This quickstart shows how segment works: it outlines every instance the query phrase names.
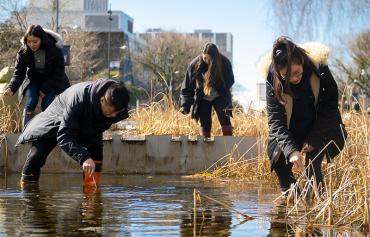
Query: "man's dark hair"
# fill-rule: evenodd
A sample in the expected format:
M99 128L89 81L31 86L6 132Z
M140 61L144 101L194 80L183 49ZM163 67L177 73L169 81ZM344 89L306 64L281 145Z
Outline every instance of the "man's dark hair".
M115 108L116 111L124 109L128 107L129 99L129 92L125 86L123 82L118 82L111 85L110 85L105 93L105 97L109 105L110 105Z

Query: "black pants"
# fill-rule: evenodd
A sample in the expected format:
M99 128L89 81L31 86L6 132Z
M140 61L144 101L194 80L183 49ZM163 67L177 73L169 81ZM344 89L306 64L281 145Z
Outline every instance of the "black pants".
M274 169L277 175L282 192L283 191L287 191L290 187L292 183L293 185L296 181L292 172L293 164L286 159L282 153L281 155L274 165L273 169ZM323 186L323 177L322 173L321 166L325 153L323 152L316 157L319 150L315 149L315 150L306 154L306 161L305 159L306 168L309 164L309 166L306 170L306 174L310 179L314 176L317 185L322 188Z
M22 175L27 175L25 176L32 175L38 177L41 169L44 165L46 161L47 157L53 149L56 146L57 142L55 138L47 139L32 142L32 144L29 153L27 154L27 158L22 170ZM102 161L103 157L102 142L101 140L97 140L93 145L86 146L91 156L94 161ZM95 171L100 172L101 170L101 165L95 167Z
M199 110L199 118L201 126L202 133L206 134L211 132L212 122L212 108L213 106L215 110L219 121L221 126L224 128L225 127L231 127L230 114L231 111L228 111L228 104L226 100L222 97L220 96L218 97L212 101L202 100L201 101L198 108Z

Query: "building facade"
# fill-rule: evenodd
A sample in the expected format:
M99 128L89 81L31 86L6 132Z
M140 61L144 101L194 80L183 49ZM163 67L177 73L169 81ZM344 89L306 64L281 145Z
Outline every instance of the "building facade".
M103 42L102 52L101 56L105 58L105 67L113 64L115 72L117 69L117 61L120 66L119 70L123 76L128 75L130 81L133 81L132 74L132 65L130 55L131 46L135 46L139 44L133 32L134 28L134 19L128 15L121 11L115 10L110 10L108 0L30 0L27 7L28 15L28 24L39 24L47 28L67 33L74 30L79 30L99 33ZM121 50L124 49L125 53Z
M129 36L133 36L133 26L134 22L133 18L121 11L117 11L113 10L111 16L111 20L109 20L108 7L108 0L56 0L52 1L48 0L30 0L28 4L29 13L28 22L30 24L41 24L52 29L56 29L56 24L57 20L59 29L76 29L76 28L88 31L99 32L108 32L110 27L110 32L123 32Z

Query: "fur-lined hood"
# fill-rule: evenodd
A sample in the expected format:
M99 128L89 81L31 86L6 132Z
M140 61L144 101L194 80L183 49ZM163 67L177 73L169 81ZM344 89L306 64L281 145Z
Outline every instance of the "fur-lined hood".
M317 68L320 65L326 65L329 57L330 49L325 45L321 43L315 42L309 42L302 44L297 44L306 51L310 59L311 59ZM268 75L270 65L272 61L271 54L272 53L268 53L261 57L258 63L257 64L257 69L266 80Z
M64 42L60 34L57 33L51 30L47 29L44 28L44 30L48 35L50 37L54 38L55 42L55 46L57 46L59 48L63 48ZM23 45L23 40L22 42L23 36L20 40L20 41Z

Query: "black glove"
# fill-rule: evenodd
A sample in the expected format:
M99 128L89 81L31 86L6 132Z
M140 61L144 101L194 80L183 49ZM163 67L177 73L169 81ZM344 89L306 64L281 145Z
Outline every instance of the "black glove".
M180 110L181 113L185 115L190 113L190 108L186 107L181 107Z

